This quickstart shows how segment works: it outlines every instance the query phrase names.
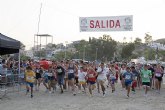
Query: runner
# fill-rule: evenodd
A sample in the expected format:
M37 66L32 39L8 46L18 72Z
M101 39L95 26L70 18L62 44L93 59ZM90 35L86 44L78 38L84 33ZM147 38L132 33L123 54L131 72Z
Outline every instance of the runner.
M160 94L161 83L163 75L163 71L164 72L160 64L158 64L155 70L155 84L157 92L158 93Z
M63 89L64 81L65 73L65 69L61 66L60 62L57 66L56 71L58 83L60 87L61 91L61 95L63 93Z
M116 73L116 82L118 82L119 74L119 69L120 71L118 64L117 63L113 64L115 65Z
M120 71L120 79L122 86L122 90L124 90L125 86L123 78L123 74L126 72L126 68L125 64L122 64Z
M93 89L97 86L95 86L97 73L90 65L88 68L86 78L87 76L88 87L90 95L91 98L93 95L92 90L95 90Z
M125 85L127 92L127 96L129 99L130 95L130 91L131 85L133 78L133 74L132 74L129 66L128 68L127 66L126 71L123 75L123 80L124 78Z
M139 91L140 89L142 84L141 77L141 73L140 75L142 68L142 64L138 63L135 68L139 74L137 78L137 84Z
M154 74L155 71L153 67L151 66L153 65L148 65L148 70L150 70L152 74L152 77L150 79L151 85L150 83L150 88L154 89L154 84L155 86L154 81L155 81Z
M111 65L110 72L109 71L110 77L110 82L112 90L112 94L115 90L115 86L116 80L116 70L114 65Z
M134 94L135 93L135 89L137 86L137 78L139 74L136 70L134 66L131 67L131 71L133 75L132 90Z
M56 86L55 75L52 67L49 67L48 72L48 85L49 93L54 93L54 92L56 88Z
M107 80L106 74L107 76L106 68L104 67L104 63L101 63L101 64L97 71L98 75L97 80L99 84L101 87L103 94L103 98L105 96L106 86L106 84L105 84Z
M79 93L81 89L81 85L82 86L84 90L82 92L86 93L86 82L85 77L86 79L87 71L86 73L83 69L83 67L80 67L79 71L78 69L78 75L79 89Z
M147 97L147 93L149 88L150 88L150 83L151 85L150 80L151 76L152 77L151 71L149 69L148 71L147 65L144 65L144 69L141 70L141 75L143 88L145 89L145 94L143 95Z
M29 88L30 88L31 94L31 98L33 98L33 87L35 80L35 73L33 72L31 67L29 65L26 69L25 75L26 85L27 93L26 94L30 93L29 92Z
M43 72L41 68L42 67L38 68L40 67L36 67L35 71L36 75L36 79L35 86L36 84L35 88L36 86L36 91L39 91L39 89L41 82L41 76L43 73Z
M68 74L68 78L69 86L71 86L74 97L76 95L74 82L75 80L75 76L77 71L77 67L74 65L73 61L70 61L67 69Z
M69 61L67 60L65 63L63 68L64 68L66 75L65 73L64 79L64 83L63 87L67 92L68 88L69 84L68 85L69 81L68 83L68 77L67 70L69 65Z
M43 79L43 85L44 85L46 89L45 92L47 93L49 91L48 78L48 70L45 70L43 73L43 77L42 75Z

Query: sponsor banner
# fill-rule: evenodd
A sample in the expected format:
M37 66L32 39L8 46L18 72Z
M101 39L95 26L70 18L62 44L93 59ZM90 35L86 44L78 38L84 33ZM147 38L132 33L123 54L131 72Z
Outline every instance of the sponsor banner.
M131 15L127 16L118 16L102 17L81 17L79 18L80 28L80 32L86 32L99 31L97 32L106 31L133 31L133 16Z

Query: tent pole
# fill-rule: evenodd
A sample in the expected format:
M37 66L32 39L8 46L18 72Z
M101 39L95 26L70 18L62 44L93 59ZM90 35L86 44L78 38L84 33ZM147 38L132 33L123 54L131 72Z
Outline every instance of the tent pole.
M20 48L19 50L19 60L18 71L18 72L20 76Z
M18 70L18 86L19 84L18 89L18 93L21 88L19 87L21 87L20 82L20 48L19 50L19 57L18 61L19 59Z

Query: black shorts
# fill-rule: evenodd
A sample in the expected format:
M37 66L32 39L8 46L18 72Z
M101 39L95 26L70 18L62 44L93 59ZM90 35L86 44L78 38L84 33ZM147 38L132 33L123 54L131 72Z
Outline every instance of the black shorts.
M159 77L155 76L156 80L157 78L160 83L162 81L162 77Z
M88 81L87 80L88 84L93 85L97 82L93 81Z
M150 86L150 82L142 82L142 85L145 86Z
M75 77L74 73L69 73L68 76L68 80L71 80L75 78Z
M124 79L123 78L122 74L121 76L120 74L120 80Z
M36 79L37 79L41 78L41 74L37 73L36 74Z
M75 83L78 84L79 83L78 78L79 77L75 77Z

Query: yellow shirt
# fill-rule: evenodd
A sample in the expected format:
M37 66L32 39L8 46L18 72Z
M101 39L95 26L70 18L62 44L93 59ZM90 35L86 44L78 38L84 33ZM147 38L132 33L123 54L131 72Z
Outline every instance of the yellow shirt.
M34 83L35 81L35 73L32 71L26 71L25 73L25 77L27 82Z

